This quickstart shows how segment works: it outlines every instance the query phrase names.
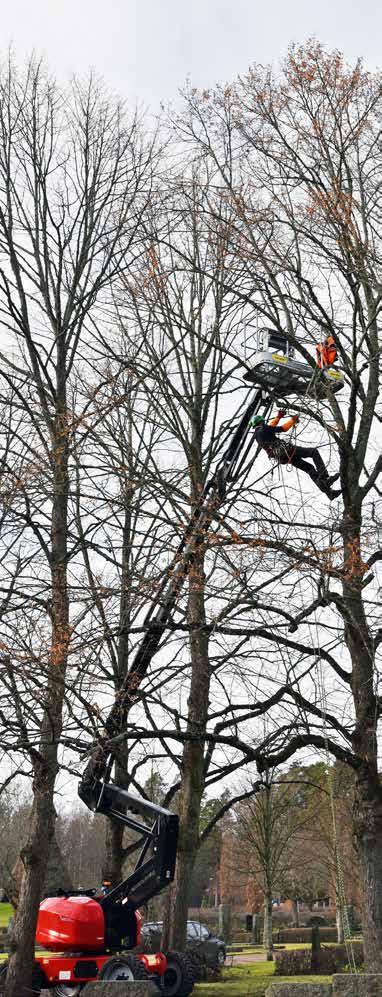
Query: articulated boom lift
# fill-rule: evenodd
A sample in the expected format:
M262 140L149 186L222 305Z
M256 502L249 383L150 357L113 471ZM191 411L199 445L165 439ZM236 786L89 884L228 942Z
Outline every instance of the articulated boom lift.
M79 795L89 808L125 825L137 835L136 847L140 852L134 869L126 879L106 893L84 890L45 899L40 906L36 938L37 943L55 954L35 957L34 993L39 994L42 987L54 988L55 997L77 997L87 981L98 979L111 980L144 979L150 976L163 997L188 997L195 980L194 967L186 953L132 954L131 950L139 946L141 919L138 909L167 886L174 879L178 830L178 816L109 782L113 759L107 744L124 731L129 709L136 697L136 691L158 649L192 562L196 545L201 542L226 496L228 487L238 481L246 469L248 456L254 440L249 421L257 414L267 415L275 398L308 393L313 383L316 398L330 390L337 391L343 384L343 377L330 377L327 371L314 371L310 365L296 362L282 337L276 335L277 343L271 340L255 355L251 369L244 377L258 386L233 432L232 438L212 477L208 482L187 526L174 558L145 618L145 632L123 686L105 724L106 738L91 756L79 786ZM0 971L0 982L6 977L6 965Z

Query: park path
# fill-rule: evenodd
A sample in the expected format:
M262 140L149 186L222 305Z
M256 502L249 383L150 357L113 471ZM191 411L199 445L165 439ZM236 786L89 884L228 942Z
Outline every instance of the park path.
M249 963L264 962L264 953L251 953L253 954L238 953L231 956L228 954L226 964L230 964L231 957L233 961L232 964L235 965L241 965Z

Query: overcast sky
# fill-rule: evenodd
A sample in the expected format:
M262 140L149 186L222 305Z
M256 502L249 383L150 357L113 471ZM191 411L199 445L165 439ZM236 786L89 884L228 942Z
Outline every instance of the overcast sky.
M51 68L61 77L94 68L120 93L156 109L161 98L165 100L176 98L178 90L188 75L195 86L209 86L217 81L225 81L242 72L253 62L276 61L284 54L290 40L303 41L313 34L328 46L341 48L349 59L362 55L371 69L381 65L382 6L375 0L243 0L11 0L1 6L2 45L6 47L11 40L20 59L33 49L47 56Z

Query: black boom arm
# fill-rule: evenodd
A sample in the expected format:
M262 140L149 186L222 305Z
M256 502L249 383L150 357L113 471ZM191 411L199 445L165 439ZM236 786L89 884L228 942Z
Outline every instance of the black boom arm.
M271 404L270 400L264 397L261 390L257 390L235 428L230 442L212 477L207 483L187 526L174 558L167 570L163 582L156 593L145 618L145 633L136 651L128 672L119 690L114 704L105 722L106 735L110 739L117 736L124 729L128 712L136 698L137 690L153 657L157 651L186 578L195 550L195 541L206 534L217 511L226 498L227 486L239 479L254 438L249 425L250 419L262 409L265 416ZM96 761L96 774L102 778L106 757L110 752L110 744L102 758L98 747L85 770L83 779L87 779L88 774L94 775Z
M186 528L174 558L166 573L163 581L152 602L145 619L145 633L137 649L130 668L105 723L106 737L102 737L92 754L83 774L78 790L80 798L92 810L124 823L138 833L138 846L142 843L142 849L134 870L128 878L109 892L102 902L104 906L125 896L137 908L163 889L174 878L178 824L177 816L106 781L111 767L110 763L111 741L123 732L129 709L135 700L137 691L152 659L158 649L192 562L196 544L205 536L216 513L225 500L228 485L237 481L245 468L248 455L255 439L250 429L250 419L260 411L265 417L272 402L258 389L234 429L231 439L212 477L208 482ZM149 823L138 822L131 814L143 816Z
M178 832L178 816L163 808L114 785L95 780L90 784L79 787L79 796L93 812L101 813L122 823L131 829L138 835L137 848L141 848L135 867L128 877L112 889L99 901L105 910L117 900L128 897L130 907L137 908L141 906L167 886L174 878Z

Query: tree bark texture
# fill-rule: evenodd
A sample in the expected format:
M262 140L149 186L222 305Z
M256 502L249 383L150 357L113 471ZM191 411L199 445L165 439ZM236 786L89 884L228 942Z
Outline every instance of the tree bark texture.
M186 926L191 879L199 842L199 830L200 808L205 782L204 757L204 735L207 722L210 682L209 641L205 626L206 621L204 598L204 552L196 545L195 556L190 569L189 584L188 619L191 628L190 641L190 651L192 668L187 731L196 739L186 743L182 763L182 783L179 816L180 820L180 828L176 872L171 914L171 946L176 949L184 949L186 938Z
M273 940L272 931L273 921L272 916L273 912L272 908L273 890L273 865L272 842L272 785L267 783L265 787L264 839L264 879L265 883L264 898L264 921L263 942L266 954L266 961L273 961Z
M124 838L124 825L117 821L110 819L106 819L105 836L105 848L104 859L102 869L102 880L110 882L113 887L123 880L123 867L125 859ZM119 753L120 757L118 761L115 765L115 780L116 784L123 788L128 788L127 771L127 750ZM121 755L126 755L126 760L124 764Z
M272 892L268 889L266 889L264 897L264 918L263 939L263 943L266 955L266 961L273 961L273 950L272 927Z
M341 945L344 941L344 934L342 914L340 909L337 909L336 914L337 941ZM339 900L336 901L339 902Z
M18 906L14 923L12 949L7 976L6 997L29 997L34 957L34 948L38 909L51 842L54 832L54 790L57 771L57 756L62 727L62 714L65 685L65 675L70 637L67 573L68 471L68 436L65 386L58 384L58 407L55 424L55 434L51 453L52 463L53 493L51 525L51 578L52 636L47 675L40 740L38 752L31 752L34 770L32 812L27 839L21 853L24 869ZM63 373L64 367L59 365L59 380Z
M132 424L133 416L130 395L127 402L129 417L126 444L126 463L127 483L122 483L124 508L124 518L122 532L122 553L121 586L119 613L119 626L120 632L118 642L117 659L114 663L114 683L115 697L117 698L129 668L129 631L131 620L131 586L132 578L131 561L133 544L132 527L132 505L134 497L134 490L129 484L129 478L133 479L135 471L133 459ZM124 849L124 827L120 822L106 819L105 836L105 852L102 878L115 886L123 879ZM115 784L128 789L128 746L121 746L115 766Z
M50 843L54 832L54 812L52 804L55 776L55 772L47 762L35 766L34 798L28 836L21 853L24 870L18 906L12 930L10 956L6 987L6 997L30 997L31 992L30 983L34 959L35 934L37 920L36 913L41 897L41 889L46 865L48 860Z
M363 898L363 934L366 972L380 972L382 968L382 792L378 768L377 724L378 708L375 692L375 672L373 643L366 616L362 593L364 570L361 554L361 506L355 502L348 504L344 519L343 529L345 577L343 584L343 596L346 609L345 636L352 663L352 687L356 719L353 737L354 752L361 761L356 774L356 789L354 813L354 835L360 863Z

